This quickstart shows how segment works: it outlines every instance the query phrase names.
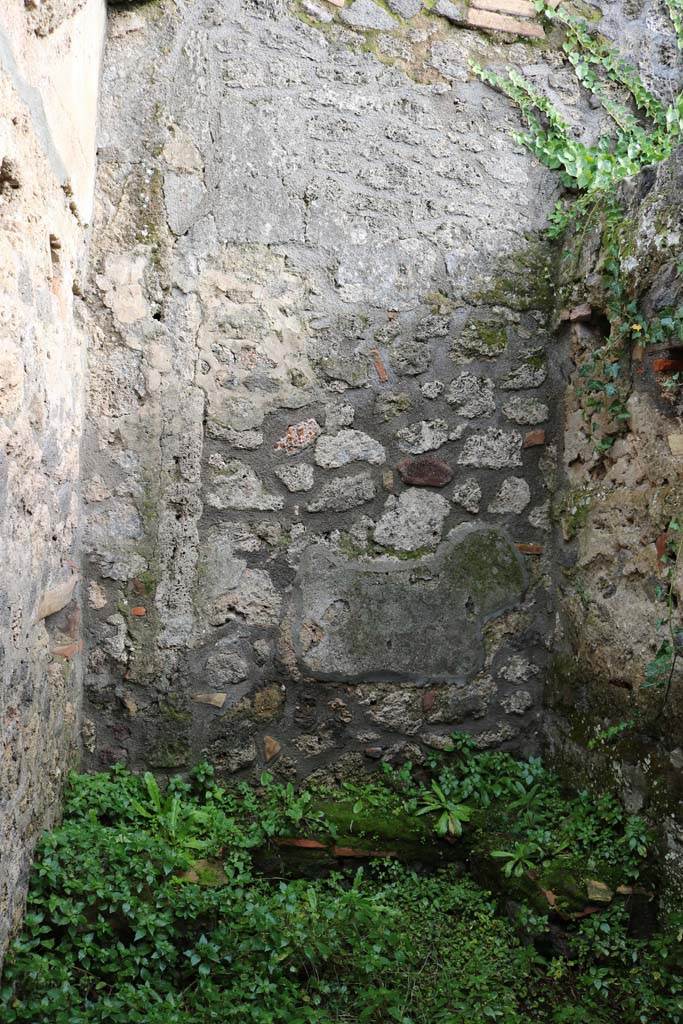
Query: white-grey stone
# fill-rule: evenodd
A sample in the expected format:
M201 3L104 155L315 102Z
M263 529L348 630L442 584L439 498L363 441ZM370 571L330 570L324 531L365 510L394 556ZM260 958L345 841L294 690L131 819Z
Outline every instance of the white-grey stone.
M465 465L498 469L506 467L518 466L522 464L521 454L522 438L517 432L508 433L496 428L489 428L485 431L470 434L465 440L463 449L458 458L458 464Z
M294 493L299 492L306 492L312 489L314 482L314 470L313 466L307 463L301 463L299 464L280 466L274 470L275 474L290 492Z
M311 17L324 23L329 23L334 20L332 13L307 0L302 0L302 4L301 4L303 11Z
M500 385L504 390L521 390L539 387L544 383L547 377L547 369L545 365L535 366L527 362L525 362L510 372L502 381Z
M431 400L437 398L444 392L445 384L439 380L425 381L420 387L420 390L424 398Z
M249 667L245 659L233 650L228 650L221 640L214 651L209 656L206 663L206 683L217 690L226 685L237 686L248 677Z
M422 0L387 0L388 5L394 13L405 19L409 19L415 17L420 11L422 7Z
M340 12L340 19L352 27L367 30L394 30L398 28L398 23L390 14L371 0L355 0L352 4Z
M545 532L550 532L551 528L550 513L550 502L547 501L542 504L531 509L528 516L528 521L531 526Z
M434 12L447 19L457 25L463 26L467 25L466 8L464 4L454 3L449 0L438 0L433 8Z
M441 538L444 522L450 510L448 501L442 496L428 491L409 489L398 497L392 496L387 499L384 513L375 527L374 538L378 544L404 551L414 551L420 548L434 547Z
M385 448L377 441L368 435L358 430L342 430L334 436L323 436L318 440L315 450L315 461L317 465L326 468L337 468L355 461L364 461L375 465L383 464L386 460Z
M343 428L351 426L354 420L355 412L354 407L347 403L335 403L326 407L325 414L325 423L326 431L332 434L337 432Z
M488 507L489 512L501 514L509 513L518 514L524 510L531 500L530 489L526 480L516 477L509 477L504 480L497 494Z
M491 416L495 411L494 385L491 379L466 372L463 372L451 382L446 398L447 402L452 405L457 413L462 416L468 418Z
M218 596L212 603L207 617L210 624L216 626L235 620L252 626L263 627L274 626L278 623L281 604L281 596L275 588L272 578L267 571L260 569L247 569L242 575L237 586Z
M281 509L285 503L282 497L268 493L263 483L252 468L245 463L235 459L227 461L221 469L214 469L205 498L206 504L213 508L220 509L274 511Z
M333 479L329 481L323 486L317 499L313 500L306 506L306 510L311 513L324 511L344 512L374 498L376 494L376 488L371 475L366 471L353 476Z
M451 501L455 504L460 506L470 513L475 514L479 512L481 497L481 488L478 482L475 478L467 478L455 486L451 496Z
M449 436L448 424L442 418L430 421L424 420L401 428L396 434L396 439L398 446L403 452L411 454L419 454L438 449L448 440Z
M513 396L503 406L503 413L509 419L519 424L539 424L548 419L549 413L548 406L535 398L531 397Z
M501 699L501 704L505 711L510 714L523 715L533 704L533 699L530 693L525 690L519 690Z
M235 430L222 426L214 421L207 422L207 432L211 437L225 441L233 448L244 450L255 450L263 444L264 438L262 432L254 430Z
M538 668L532 664L527 658L519 654L514 654L498 671L498 675L508 682L513 683L517 683L526 682L532 676L538 674Z

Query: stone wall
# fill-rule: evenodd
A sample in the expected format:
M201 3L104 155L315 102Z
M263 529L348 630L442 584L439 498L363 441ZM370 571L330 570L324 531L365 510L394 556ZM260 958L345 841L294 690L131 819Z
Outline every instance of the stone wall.
M84 333L79 325L78 308L83 275L85 227L91 217L95 164L96 107L104 21L104 0L25 6L22 0L4 0L0 21L0 461L0 825L0 959L10 930L20 920L31 853L38 832L55 818L65 770L77 755L79 706L81 693L79 605L77 599L79 447L83 412Z
M551 556L548 513L557 430L558 369L550 362L553 255L540 233L556 195L556 182L508 134L517 118L507 101L470 77L469 57L500 65L511 61L567 91L573 82L552 46L540 58L532 45L460 29L444 18L424 12L406 21L370 4L336 13L271 3L195 3L186 14L166 3L112 10L104 82L91 310L93 320L86 470L89 653L85 739L92 766L117 761L171 771L206 756L226 772L261 767L303 776L334 763L347 771L443 745L453 726L470 729L482 746L506 744L529 753L538 749L541 678L552 640ZM371 31L353 24L359 10L378 19Z
M621 360L629 419L606 453L596 450L596 441L619 426L591 403L586 370L610 327L604 268L605 253L600 223L574 244L576 259L565 283L569 308L573 305L579 318L563 325L558 342L568 353L569 386L567 391L562 480L555 504L563 536L557 557L565 566L558 586L559 604L566 642L565 652L555 658L548 678L544 727L550 757L572 778L617 787L630 811L642 811L662 829L664 866L680 904L683 857L683 785L683 664L680 657L669 686L646 687L647 667L670 634L665 603L657 594L668 589L666 555L669 541L678 546L669 524L683 517L683 441L680 387L666 387L683 362L681 339L647 348L637 346ZM624 184L619 197L625 211L625 288L649 320L681 307L683 288L680 270L683 247L683 150L668 162ZM682 638L683 565L673 566L672 628L680 649ZM608 742L600 742L600 732L615 726L624 729Z

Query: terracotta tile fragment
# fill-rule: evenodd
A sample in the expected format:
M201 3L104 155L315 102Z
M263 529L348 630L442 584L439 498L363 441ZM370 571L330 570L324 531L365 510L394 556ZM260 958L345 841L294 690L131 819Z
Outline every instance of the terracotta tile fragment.
M542 555L544 550L543 546L537 543L516 543L516 547L521 554L528 555Z
M522 21L503 15L496 14L491 12L470 8L467 17L467 22L469 26L491 31L498 31L535 38L544 38L545 34L541 26L535 22L529 21Z
M146 615L146 609L142 606L136 606L131 609L131 615L138 617L142 617Z
M378 378L381 383L386 383L389 378L388 374L380 353L378 349L373 349L370 354L372 355L374 365Z
M534 5L528 0L471 0L470 6L477 9L490 11L522 17L534 17L535 13Z
M275 839L276 845L283 846L306 849L326 849L326 845L317 840L306 838L297 838L279 837Z
M281 745L273 736L266 735L264 738L264 754L266 762L270 762L281 751Z
M546 437L544 429L538 429L529 432L524 436L523 447L524 449L545 444Z

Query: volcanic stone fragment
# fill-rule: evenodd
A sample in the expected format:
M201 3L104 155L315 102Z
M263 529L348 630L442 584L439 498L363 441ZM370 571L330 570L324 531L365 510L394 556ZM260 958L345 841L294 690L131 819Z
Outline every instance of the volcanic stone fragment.
M411 486L428 487L443 487L453 479L453 472L450 466L444 461L433 456L426 455L420 458L407 458L398 463L397 470L403 483Z

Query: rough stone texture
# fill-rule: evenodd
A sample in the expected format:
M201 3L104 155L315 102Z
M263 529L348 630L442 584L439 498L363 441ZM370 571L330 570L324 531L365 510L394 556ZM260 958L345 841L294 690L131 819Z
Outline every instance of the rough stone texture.
M595 312L591 320L562 325L560 340L569 356L570 376L565 401L565 426L561 490L556 502L564 537L562 557L566 565L560 601L566 653L556 655L546 694L547 709L544 727L550 754L571 779L616 783L628 808L646 813L659 830L665 850L664 866L670 888L666 906L682 904L683 833L681 776L674 763L683 728L683 664L680 657L669 690L644 688L646 669L667 634L658 624L664 605L655 598L657 586L667 587L663 555L670 520L680 519L683 508L683 459L672 454L669 436L679 429L680 395L663 390L649 363L635 352L626 373L630 419L606 452L596 451L595 441L615 434L615 427L597 407L587 405L582 369L604 341L604 313L608 307L597 268L603 255L595 233L575 242L574 275L564 282L568 309L586 301ZM683 294L681 277L683 166L680 152L655 172L646 171L620 190L627 214L624 230L629 246L625 283L646 317L680 306ZM627 720L634 724L609 746L587 745L600 729ZM671 581L675 599L673 632L683 628L680 612L683 601L683 573L677 569Z
M540 541L536 528L512 514L485 512L511 470L529 484L532 509L548 501L541 446L527 450L501 412L508 378L546 402L560 376L545 360L552 297L545 283L554 257L540 234L555 198L556 184L508 135L518 119L507 100L469 77L468 59L524 65L538 56L522 42L506 47L433 16L402 2L399 18L377 3L325 8L329 22L280 2L176 5L164 1L110 12L100 131L100 164L89 304L93 323L88 424L84 443L89 654L86 690L89 764L106 764L114 750L133 766L168 771L208 755L225 771L257 771L264 762L266 733L281 745L272 770L307 773L371 745L394 751L406 735L374 722L341 668L333 680L312 680L301 647L315 644L318 623L297 626L306 566L328 557L402 592L398 607L411 606L415 636L430 636L447 580L432 578L454 528L481 510L481 529L509 530L507 543ZM416 678L461 679L467 698L438 701L444 735L451 721L493 735L500 727L499 677L468 672L442 643L443 665L424 665ZM546 574L523 599L529 625L519 642L539 666L545 664L551 611ZM442 492L414 486L394 468L433 451L456 477ZM415 686L416 658L401 646L392 662L398 691ZM519 725L518 749L537 749L538 693ZM481 662L478 613L467 606L453 635L463 633ZM264 689L281 695L268 725L255 713L255 696ZM427 715L416 736L435 731ZM375 728L382 732L377 741L359 739ZM332 737L320 743L294 737Z
M361 473L353 476L338 478L330 481L323 486L317 499L306 506L308 512L321 512L325 511L338 512L344 512L373 499L376 493L375 483L369 473Z
M530 501L530 491L528 483L524 479L517 477L509 477L504 480L500 489L488 507L489 512L501 514L510 513L518 515L526 508Z
M82 673L78 557L79 508L78 504L79 450L82 424L85 341L81 299L86 223L90 219L95 168L95 116L104 25L103 1L47 3L29 10L21 0L6 0L0 13L0 443L0 823L0 962L10 933L20 921L33 843L58 813L62 782L77 756Z
M459 415L468 418L489 417L495 413L494 385L492 380L465 372L451 382L446 399Z
M400 450L411 454L419 454L437 449L443 446L449 439L448 423L444 420L439 419L411 424L399 430L396 435L396 441Z
M449 465L442 460L432 456L402 460L397 466L397 470L402 481L407 485L416 486L443 487L453 479L453 471Z
M9 326L0 346L0 521L5 579L1 615L0 948L18 915L32 837L53 812L79 714L81 645L72 560L83 554L87 579L85 716L81 732L87 763L97 767L119 760L165 773L207 756L221 772L257 773L266 760L285 778L363 773L371 760L423 759L422 743L442 749L453 724L473 732L481 748L505 744L525 754L538 751L541 688L549 652L557 643L550 502L557 478L559 394L570 359L552 336L554 253L541 232L558 193L555 179L509 136L520 120L508 100L472 79L468 62L523 68L583 133L600 127L551 39L545 49L459 30L467 10L442 0L428 13L411 0L359 0L341 8L280 0L137 4L124 0L110 11L92 257L84 273L82 226L90 222L102 0L7 0L0 15L0 283ZM583 430L585 408L570 398L564 454L570 493L558 509L578 547L577 576L561 580L565 631L582 671L606 674L603 688L556 669L546 730L553 751L583 765L585 747L567 725L577 706L592 728L611 691L633 684L651 645L657 539L678 493L671 465L670 414L647 389L634 389L631 430L600 464ZM663 172L649 198L635 194L634 271L651 309L671 296L676 228L660 229L675 201L672 172ZM660 4L605 1L604 31L624 42L667 100L676 67ZM656 750L620 757L615 768L631 806L642 800L648 756L664 778L681 762L677 711ZM457 473L451 493L416 492L390 466L434 450ZM600 328L585 317L571 325L571 357L579 367ZM75 321L87 294L88 419L81 436L83 328ZM516 544L532 581L499 578L503 562L520 573ZM78 478L88 514L78 548ZM593 280L594 239L578 276ZM671 858L683 846L667 817ZM462 552L469 544L477 556L464 573ZM517 499L504 490L513 469Z
M464 526L455 529L434 555L423 558L419 564L392 559L376 559L369 562L346 560L318 544L306 550L301 562L291 616L292 644L301 672L316 679L345 681L402 680L414 682L470 681L483 666L485 654L482 630L484 622L519 602L525 590L525 574L517 554L507 538L496 530ZM441 496L408 492L407 497L433 498L447 504ZM402 708L410 695L397 693L392 700Z

